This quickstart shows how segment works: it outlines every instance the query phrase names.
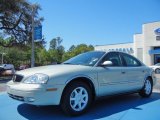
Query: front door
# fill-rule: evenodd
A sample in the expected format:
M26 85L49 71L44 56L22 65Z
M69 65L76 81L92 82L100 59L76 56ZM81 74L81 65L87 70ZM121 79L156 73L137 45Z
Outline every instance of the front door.
M122 62L120 58L119 53L115 52L109 52L102 60L100 63L101 64L105 61L111 61L113 64L110 66L103 66L103 67L101 66L97 67L98 73L99 90L99 95L102 96L113 94L115 94L120 93L126 89L125 86L126 86L122 78L123 77L122 68Z

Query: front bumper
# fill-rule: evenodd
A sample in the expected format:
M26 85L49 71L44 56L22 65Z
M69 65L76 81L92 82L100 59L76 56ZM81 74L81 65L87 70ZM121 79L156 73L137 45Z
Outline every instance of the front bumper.
M55 89L50 89L53 91L48 91L48 89L52 88L50 87L46 87L45 85L33 84L15 83L9 83L11 84L7 84L7 91L8 95L12 98L23 102L28 104L37 105L59 105L61 97L62 92L64 87L63 85L55 85L51 87L53 88L57 88Z

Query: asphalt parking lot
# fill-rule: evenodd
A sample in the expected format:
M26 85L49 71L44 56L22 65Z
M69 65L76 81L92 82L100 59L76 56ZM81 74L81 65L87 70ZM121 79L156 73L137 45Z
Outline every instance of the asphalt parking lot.
M18 101L13 100L9 98L5 91L5 88L3 88L3 92L0 93L0 105L1 109L0 114L0 120L12 120L10 119L17 120L47 120L60 119L58 120L65 119L73 119L78 120L85 119L90 120L94 119L105 120L136 120L134 119L143 120L160 120L160 113L159 115L160 107L160 84L159 80L154 88L154 92L150 98L141 98L138 94L126 95L109 98L104 99L96 101L92 106L90 110L90 111L83 115L78 117L69 117L64 115L59 106L51 106L39 107L25 104ZM5 85L5 81L1 84Z

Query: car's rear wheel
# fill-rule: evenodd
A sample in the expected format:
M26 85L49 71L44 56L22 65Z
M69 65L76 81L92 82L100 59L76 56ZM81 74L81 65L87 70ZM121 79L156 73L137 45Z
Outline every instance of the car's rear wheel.
M152 94L153 86L152 80L149 78L148 77L145 81L144 86L140 92L139 91L140 96L144 97L148 97Z
M92 100L92 95L90 87L86 84L82 82L72 82L74 83L69 84L65 90L62 97L61 104L62 109L67 115L71 115L73 116L83 114L88 109L91 104Z
M158 68L156 68L155 71L155 73L160 74L160 69Z

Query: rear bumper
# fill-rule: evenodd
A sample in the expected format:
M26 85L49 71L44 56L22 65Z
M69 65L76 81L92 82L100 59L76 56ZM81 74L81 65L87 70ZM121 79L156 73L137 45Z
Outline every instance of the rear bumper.
M154 71L153 70L152 74L153 86L156 84L157 80L157 78Z

